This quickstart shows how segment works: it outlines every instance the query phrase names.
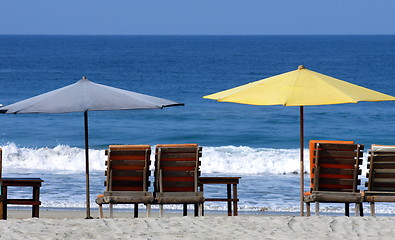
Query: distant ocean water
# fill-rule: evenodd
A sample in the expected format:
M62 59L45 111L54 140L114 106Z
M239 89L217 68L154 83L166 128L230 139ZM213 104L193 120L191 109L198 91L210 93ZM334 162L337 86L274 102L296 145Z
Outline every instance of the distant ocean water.
M203 147L202 176L242 176L239 187L240 207L242 211L258 212L262 209L272 211L297 212L299 207L299 164L299 109L295 107L269 106L255 106L227 103L220 103L202 98L202 96L296 69L301 64L312 70L395 96L395 36L44 36L0 35L0 104L5 105L73 83L85 76L98 83L185 103L184 107L175 107L157 110L106 111L89 113L92 208L95 196L104 190L104 150L111 144L132 144L197 143ZM44 207L83 208L85 197L83 114L79 113L63 114L25 114L0 116L0 145L3 149L3 175L40 177L45 180L41 196ZM394 118L395 114L394 102L379 102L305 107L305 131L306 147L309 139L353 140L369 148L371 144L395 144ZM377 204L378 213L395 213L394 204ZM327 211L341 212L343 206L339 204L327 205ZM215 195L225 192L216 186L208 189L207 194ZM224 209L225 205L208 202L207 207L213 210ZM306 148L305 155L308 160L308 152ZM305 170L309 170L307 161Z

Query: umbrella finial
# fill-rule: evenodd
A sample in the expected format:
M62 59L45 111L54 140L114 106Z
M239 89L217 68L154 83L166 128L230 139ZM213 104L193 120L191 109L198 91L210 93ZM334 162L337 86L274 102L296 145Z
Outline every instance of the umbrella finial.
M305 69L304 65L299 65L298 67L298 71L299 70Z
M87 79L87 77L85 76L83 76L82 79Z

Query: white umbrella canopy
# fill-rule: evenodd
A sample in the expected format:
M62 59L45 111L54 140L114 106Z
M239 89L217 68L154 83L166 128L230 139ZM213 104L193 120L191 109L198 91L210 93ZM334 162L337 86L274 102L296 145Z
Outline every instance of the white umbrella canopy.
M164 107L179 106L185 104L165 99L142 94L117 88L95 83L84 77L76 83L18 102L0 108L0 113L10 113L14 114L25 113L57 113L84 112L85 140L86 176L86 218L91 218L90 213L89 167L88 121L88 111L115 110L148 109L160 109Z
M75 83L62 88L39 95L1 108L0 111L7 111L4 113L58 113L79 112L105 110L148 109L154 109L178 105L183 105L173 101L133 92L104 85L95 83L84 77L82 79Z

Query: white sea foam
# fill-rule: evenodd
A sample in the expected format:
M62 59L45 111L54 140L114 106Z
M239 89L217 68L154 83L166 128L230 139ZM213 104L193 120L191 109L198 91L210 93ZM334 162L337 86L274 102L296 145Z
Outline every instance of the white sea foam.
M299 156L299 149L283 149L261 148L254 148L243 146L235 147L237 146L225 146L221 147L203 147L202 165L201 167L203 173L226 173L249 174L283 174L299 172L300 167ZM306 166L305 169L309 169L307 158L308 151L306 149L304 153Z
M18 147L15 143L11 143L2 147L3 151L3 166L4 170L11 169L14 171L20 170L43 171L81 171L81 169L85 169L85 153L83 149L79 148L62 145L59 145L53 148L34 148ZM100 170L104 169L104 161L105 159L104 150L89 150L90 162L90 170Z
M203 152L201 169L203 173L217 173L258 174L283 174L299 172L299 149L293 149L254 148L243 146L224 146L222 147L203 147ZM10 169L14 171L21 170L39 171L72 172L80 171L85 168L85 156L84 149L62 145L59 145L53 148L33 148L19 147L13 142L3 146L3 167L5 170ZM99 150L89 149L90 163L90 169L93 171L101 171L105 169L105 161L106 157L103 150ZM305 169L308 170L307 149L305 152ZM155 159L152 155L151 159Z

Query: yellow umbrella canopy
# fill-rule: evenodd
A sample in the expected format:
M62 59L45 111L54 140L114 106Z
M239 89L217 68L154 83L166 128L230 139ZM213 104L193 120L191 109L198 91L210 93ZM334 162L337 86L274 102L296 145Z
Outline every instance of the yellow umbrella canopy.
M304 66L300 65L297 70L274 76L220 92L205 96L203 98L216 100L220 102L229 102L253 105L272 105L295 106L300 106L300 179L301 183L300 198L300 212L303 217L304 213L303 198L304 188L304 162L303 158L304 140L303 111L303 106L314 105L324 105L350 103L357 103L360 101L368 101L372 102L381 101L395 101L395 97L375 91L356 85L325 75L306 69Z
M293 71L271 77L210 95L204 96L204 98L216 100L220 102L230 102L254 105L272 105L295 106L320 105L351 103L356 103L360 101L393 101L395 98L391 96L359 86L316 72L307 69L300 65L298 69Z

